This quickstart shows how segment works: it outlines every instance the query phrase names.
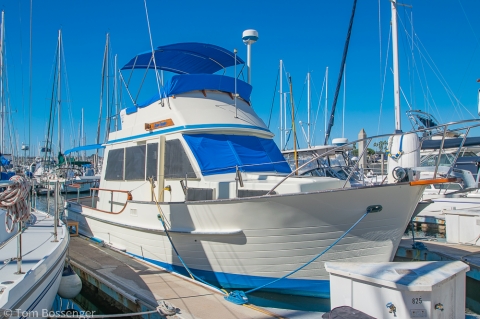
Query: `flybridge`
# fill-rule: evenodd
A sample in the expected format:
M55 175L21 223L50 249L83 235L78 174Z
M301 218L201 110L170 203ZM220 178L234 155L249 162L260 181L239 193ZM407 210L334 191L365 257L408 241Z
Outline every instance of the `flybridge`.
M169 45L157 47L154 52L154 57L151 51L144 52L139 54L130 60L122 69L146 69L155 68L159 70L163 70L179 74L212 74L228 67L244 64L244 61L232 52L218 46L202 43L178 43Z
M178 73L165 83L153 97L141 103L132 100L135 105L126 109L126 115L131 114L136 112L140 108L145 107L161 99L192 91L202 91L206 97L206 90L218 91L228 93L232 99L236 96L249 103L252 87L244 81L223 75L213 74L214 73L235 65L243 65L245 62L234 53L218 46L204 43L179 43L157 47L154 52L150 51L144 52L139 54L130 60L121 70L148 69L152 68L176 73Z

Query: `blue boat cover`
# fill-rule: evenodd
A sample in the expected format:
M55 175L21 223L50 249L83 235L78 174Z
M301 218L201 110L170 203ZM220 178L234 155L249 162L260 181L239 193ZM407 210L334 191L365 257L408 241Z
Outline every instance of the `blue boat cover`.
M65 151L64 154L65 155L67 155L73 152L88 150L98 149L103 148L105 148L105 146L101 144L91 144L93 145L88 145L76 147Z
M433 149L439 149L441 146L442 139L438 140L426 140L422 142L421 149L423 150L428 149L432 150ZM458 148L461 144L463 140L463 138L453 138L449 139L445 139L444 142L443 147L444 149L451 148ZM480 144L480 137L467 137L464 142L463 147L475 146L479 146Z
M0 162L2 166L8 166L10 164L10 160L9 160L2 155L0 157Z
M157 69L168 71L180 74L196 74L203 73L212 74L220 70L235 65L235 57L234 53L218 46L202 43L179 43L164 46L160 46L155 49L155 64ZM152 51L148 51L139 54L129 61L122 69L143 69L154 68L154 63L152 57ZM243 60L237 56L237 64L244 64Z
M197 161L204 176L236 172L236 165L242 172L266 172L291 173L290 167L272 139L265 139L253 136L229 135L199 134L191 135L183 134L184 138L192 151Z
M162 98L197 90L215 90L224 92L235 93L235 79L231 77L221 75L205 74L189 74L187 75L178 75L174 76L169 80L167 81L160 91ZM251 85L241 80L237 79L237 92L241 98L250 103L250 97L252 89ZM145 107L160 99L158 92L152 98L137 105L139 108ZM135 111L127 107L127 114L131 114Z

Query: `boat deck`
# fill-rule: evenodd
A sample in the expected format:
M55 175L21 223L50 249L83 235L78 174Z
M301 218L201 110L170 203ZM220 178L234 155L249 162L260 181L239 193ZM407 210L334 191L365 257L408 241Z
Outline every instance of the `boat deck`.
M54 237L53 233L54 225L53 217L44 213L36 212L32 212L34 222L28 226L22 235L22 253L21 274L17 274L17 242L18 238L13 238L9 241L4 241L5 246L0 249L0 288L2 292L0 296L0 305L5 304L10 297L13 301L18 296L24 294L26 290L30 289L34 283L40 279L39 275L45 272L45 270L37 267L47 267L44 262L65 240L66 232L66 226L61 226L57 227L57 237L58 241L54 242ZM5 227L5 225L1 225L0 227ZM12 232L16 233L16 229Z
M223 295L202 284L179 275L173 274L123 253L99 245L82 237L71 238L70 245L70 255L72 267L82 276L82 281L86 280L100 290L107 294L132 312L153 310L163 299L175 306L178 310L176 316L169 316L169 318L187 319L200 318L218 319L241 318L284 318L265 309L256 307L254 309L243 306L239 306L224 300Z

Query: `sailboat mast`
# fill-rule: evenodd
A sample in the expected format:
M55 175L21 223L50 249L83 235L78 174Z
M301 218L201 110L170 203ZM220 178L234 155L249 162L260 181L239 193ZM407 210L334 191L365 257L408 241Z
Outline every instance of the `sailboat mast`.
M392 39L393 61L394 88L394 96L395 118L395 128L396 132L401 132L401 125L400 102L399 75L398 49L398 40L397 21L397 17L396 0L391 0L392 28Z
M85 146L83 137L84 135L84 110L82 107L81 112L81 125L80 142L80 146ZM83 153L83 159L85 159L85 155Z
M61 135L62 137L61 120L61 47L62 45L61 40L62 42L61 35L61 30L59 30L58 37L58 77L57 82L57 97L58 119L58 149L60 153L62 150L62 140Z
M326 82L325 91L325 110L324 115L325 119L324 119L325 139L327 136L327 123L328 105L328 66L326 67L325 84Z
M345 114L346 96L346 65L345 63L344 73L343 77L344 83L343 102L343 106L342 119L342 138L344 138L345 122Z
M311 104L311 99L310 80L310 72L308 72L307 75L307 146L310 147L310 122Z
M102 118L103 100L104 87L105 79L105 70L108 51L108 33L107 36L106 43L105 47L104 56L102 67L101 84L100 100L99 117L97 127L96 145L100 143L100 138L101 122ZM96 153L96 158L98 161L98 154L99 152L97 148Z
M109 80L110 72L109 64L110 64L109 58L110 56L109 35L109 33L107 33L106 64L106 71L105 75L106 79L106 121L105 140L105 143L108 139L108 136L110 132L111 114L110 92Z
M289 85L290 97L291 107L292 125L293 141L294 151L294 155L295 169L298 170L298 164L297 143L296 129L295 122L295 108L293 96L292 82L291 77L290 75L288 79L289 81ZM298 171L296 171L294 175L298 175Z
M282 151L284 146L283 135L283 100L282 83L283 75L282 77L283 62L284 61L280 60L279 70L280 84L280 91L279 89L280 97L280 143L280 148Z
M115 114L114 119L115 117L115 122L114 127L115 131L118 131L118 119L117 117L119 113L118 96L117 69L117 54L115 54L114 61L114 98L115 110Z
M0 135L1 143L1 147L0 152L5 152L4 130L5 122L5 115L4 82L4 75L5 77L4 70L4 32L4 11L2 11L1 18L0 41L0 47L1 45L0 52L0 95L1 111L0 109L1 115L1 131Z

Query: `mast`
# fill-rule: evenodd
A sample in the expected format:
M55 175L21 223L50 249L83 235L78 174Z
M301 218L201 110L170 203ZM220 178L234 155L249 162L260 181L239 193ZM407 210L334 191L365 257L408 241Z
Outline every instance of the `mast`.
M100 143L100 132L102 115L103 105L103 95L104 91L105 75L104 77L105 71L106 63L108 51L108 32L107 35L106 44L105 46L103 62L102 66L101 87L100 98L99 117L97 127L96 145ZM99 152L97 148L96 152L96 156L98 160L98 154Z
M287 133L288 135L287 128L287 97L286 99L287 94L285 91L283 94L283 111L284 129L284 141L285 145L287 142ZM286 147L286 145L285 146L284 144L284 150Z
M351 34L356 8L357 0L353 0L353 6L348 29L345 43L344 48L342 59L340 66L340 70L334 95L331 111L330 118L325 138L324 145L327 145L330 136L331 130L334 124L334 119L336 108L337 101L340 88L344 71L344 69L346 62Z
M295 122L294 103L292 87L292 83L291 76L289 76L289 82L290 98L291 106L292 126L293 139L294 151L294 156L295 168L298 170L298 163L297 146L296 129ZM295 174L296 175L298 175L298 171Z
M344 81L343 104L342 121L342 137L346 137L344 136L345 122L345 114L346 96L346 65L345 63L344 75L343 77Z
M310 147L310 122L311 104L311 99L310 80L310 72L308 72L307 75L307 118L307 146Z
M1 15L0 38L0 95L1 111L0 109L1 115L1 129L0 133L1 145L0 152L5 152L4 130L5 122L5 115L4 82L4 34L4 11L2 11Z
M284 61L280 60L279 72L280 82L280 91L279 89L280 97L280 142L280 149L283 150L284 141L283 140L283 100L282 83L283 75L282 77L283 62Z
M81 146L85 146L83 137L84 135L84 110L82 107L81 112L81 128L80 137L80 141L79 145ZM83 156L83 159L85 159L85 156Z
M118 131L118 119L117 117L119 113L118 96L117 69L117 54L115 54L114 61L114 94L115 114L115 120L114 127L115 131Z
M106 70L105 74L106 80L106 112L107 110L106 119L105 142L107 142L110 131L111 117L111 106L110 102L109 77L110 73L109 75L110 70L109 65L110 61L109 60L110 53L109 42L109 33L107 33L107 37L106 58Z
M327 122L328 104L328 65L326 68L326 73L325 77L326 79L325 84L326 82L325 100L325 108L324 117L325 117L324 121L324 125L325 139L327 136Z
M61 30L59 30L58 35L58 69L57 90L57 96L58 118L58 149L60 153L62 150L62 144L61 146L62 141L61 136L62 136L61 131L62 133L61 126L61 47L62 45L61 40L62 42L61 35Z
M399 75L398 49L398 42L397 19L396 0L391 0L392 28L392 40L393 62L394 86L394 96L395 118L395 132L401 132L401 125L400 102Z

